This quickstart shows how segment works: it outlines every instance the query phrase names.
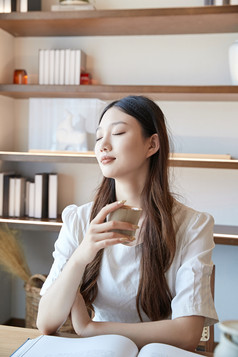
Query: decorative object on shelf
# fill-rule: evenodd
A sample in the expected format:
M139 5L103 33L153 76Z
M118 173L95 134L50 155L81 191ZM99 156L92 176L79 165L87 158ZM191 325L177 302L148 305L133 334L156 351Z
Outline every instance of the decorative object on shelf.
M236 40L229 48L229 65L232 82L234 85L238 85L238 40Z
M31 150L66 151L74 151L79 152L86 151L93 149L95 140L95 133L100 114L105 106L105 102L95 99L62 99L58 98L54 99L44 98L29 98L29 140L28 149Z
M0 264L4 270L17 277L21 279L25 282L29 279L31 275L30 270L26 261L23 250L17 238L18 234L16 230L10 230L6 224L1 224L0 233Z
M94 1L92 0L91 1L87 0L61 0L59 2L59 5L51 5L51 11L74 11L91 10L95 10Z
M226 321L219 323L219 327L221 332L221 335L220 342L215 349L214 353L214 357L224 357L222 356L237 357L238 355L238 320L229 320L231 321Z
M15 71L14 69L13 82L15 84L27 84L28 80L27 72L23 69L16 69Z
M93 82L91 82L91 77L89 73L81 73L80 80L80 84L83 85L89 85Z
M86 58L85 54L82 50L78 49L39 49L39 85L80 85L80 75L82 71L85 71L86 67Z

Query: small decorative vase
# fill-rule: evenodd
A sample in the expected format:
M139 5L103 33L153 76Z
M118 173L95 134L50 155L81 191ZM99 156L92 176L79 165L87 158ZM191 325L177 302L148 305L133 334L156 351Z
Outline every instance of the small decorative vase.
M236 40L229 48L229 63L230 71L232 82L234 85L238 85L238 40Z
M221 337L220 342L216 348L214 352L214 357L225 357L223 356L232 357L237 357L238 355L238 319L237 321L233 320L235 321L225 321L219 324L219 326L221 333Z

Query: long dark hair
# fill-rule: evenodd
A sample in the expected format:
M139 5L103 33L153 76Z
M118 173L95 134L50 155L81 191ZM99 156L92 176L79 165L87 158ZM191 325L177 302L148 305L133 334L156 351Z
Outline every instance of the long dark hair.
M149 137L154 134L158 134L160 146L159 150L155 154L150 157L150 163L148 176L141 196L142 206L145 213L145 218L142 231L143 237L143 242L141 250L140 279L136 301L138 314L142 322L141 307L151 320L157 320L167 318L171 312L171 296L165 275L173 260L175 253L176 246L172 215L173 204L174 200L169 190L168 175L168 166L169 142L164 115L158 105L148 98L141 96L129 96L111 103L103 111L99 123L108 109L115 107L138 120L141 126L144 137ZM97 293L97 279L104 250L100 250L93 261L86 267L81 288L81 292L89 309L92 308L92 304L96 297ZM91 214L91 220L95 217L100 210L107 204L115 201L115 184L114 179L104 177L96 195Z

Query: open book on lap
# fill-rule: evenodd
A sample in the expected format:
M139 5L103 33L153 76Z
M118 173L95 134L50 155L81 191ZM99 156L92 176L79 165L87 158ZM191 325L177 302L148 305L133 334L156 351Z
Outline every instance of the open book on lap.
M198 354L190 352L168 345L157 343L152 343L145 346L139 351L135 343L126 337L118 335L103 335L85 338L73 338L42 335L34 339L29 339L18 349L11 355L14 357L60 357L135 357L186 357L199 356Z

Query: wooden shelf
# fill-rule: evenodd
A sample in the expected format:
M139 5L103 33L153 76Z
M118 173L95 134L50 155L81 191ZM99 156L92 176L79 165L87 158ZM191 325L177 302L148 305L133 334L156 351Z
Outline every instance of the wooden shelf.
M4 223L8 224L9 227L14 229L25 230L50 231L59 232L60 229L62 225L62 220L59 218L56 220L45 219L45 220L38 219L25 217L17 218L6 218L0 217L0 223Z
M0 160L4 161L19 162L45 162L68 163L97 163L94 153L90 152L80 153L62 153L52 152L42 153L20 152L14 152L0 151ZM238 160L230 159L214 159L202 158L174 157L170 157L169 162L170 166L173 167L201 168L226 169L238 169Z
M238 245L238 227L236 226L229 226L215 225L214 230L214 240L216 244L229 245Z
M119 10L110 10L51 12L33 12L21 13L15 12L8 14L0 14L0 28L6 31L16 37L55 36L93 36L132 35L153 35L178 34L228 33L237 32L237 22L238 6L210 6L183 8L139 9Z
M73 85L30 85L0 84L0 95L11 97L17 99L25 99L33 97L49 98L96 98L104 100L113 100L121 98L128 95L145 95L150 97L151 99L161 101L238 101L238 86L211 86L190 86L168 85L87 85L81 85L77 86Z
M0 217L0 223L6 223L10 228L22 230L29 230L34 231L34 230L59 232L62 225L62 221L60 217L56 220L51 220L47 219L43 220L31 218L24 217L20 218L4 218ZM214 238L215 244L226 245L238 245L238 226L229 226L215 225L214 230Z

